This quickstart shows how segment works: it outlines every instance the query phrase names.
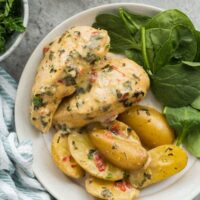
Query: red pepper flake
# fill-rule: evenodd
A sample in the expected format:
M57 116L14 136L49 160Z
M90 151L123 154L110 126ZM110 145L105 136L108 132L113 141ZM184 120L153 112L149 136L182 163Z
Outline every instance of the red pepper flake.
M56 82L61 83L63 84L63 80L59 80Z
M77 167L77 165L75 164L71 164L72 169L73 168Z
M102 157L97 153L94 155L94 161L96 166L100 172L101 172L105 171L106 167L106 165Z
M71 163L73 159L71 155L69 156L69 160Z
M113 133L117 135L124 136L124 132L120 129L120 125L116 123L112 125L109 130Z
M96 31L92 32L92 34L93 36L97 34L98 32L99 31Z
M131 184L129 183L131 182L125 181L117 181L116 183L115 181L115 186L119 188L120 190L124 192L128 189L132 188Z
M120 96L122 97L119 98L119 102L122 102L128 99L129 95L128 91L127 93L126 93Z
M97 73L93 68L90 73L89 81L92 83L94 83L96 81L97 77Z
M49 48L48 47L44 47L43 50L43 54L47 53L49 50Z
M109 131L107 131L105 135L107 136L105 137L112 139L112 137L113 137L111 132Z
M115 66L112 65L112 68L120 73L124 76L127 76Z
M69 160L69 156L65 156L62 160L64 162L68 161Z
M72 162L73 159L71 155L70 156L66 156L61 160L64 162L68 161Z
M133 187L132 186L130 182L128 181L125 182L127 188L129 189Z

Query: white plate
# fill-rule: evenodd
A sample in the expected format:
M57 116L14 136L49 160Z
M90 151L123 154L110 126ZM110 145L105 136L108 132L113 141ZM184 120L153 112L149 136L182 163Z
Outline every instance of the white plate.
M27 63L20 80L17 93L15 112L15 116L16 130L20 140L29 139L33 140L33 153L34 157L33 168L35 174L46 189L59 200L89 200L95 199L87 194L82 186L74 182L59 171L55 166L51 159L50 152L50 148L51 134L43 135L33 128L29 120L29 108L31 99L31 89L36 71L38 65L42 57L42 51L44 46L50 42L56 37L60 35L67 29L70 27L78 25L90 25L94 22L95 18L99 13L112 12L116 10L120 7L123 7L136 13L152 16L161 11L161 9L154 7L140 4L126 3L118 4L110 4L90 9L74 16L68 19L59 25L42 40L33 53ZM189 162L187 168L177 175L167 180L143 190L139 199L140 200L181 200L190 200L200 192L200 175L199 171L200 167L200 161L189 155ZM150 92L143 104L149 104L159 109L160 109L160 105L153 97Z

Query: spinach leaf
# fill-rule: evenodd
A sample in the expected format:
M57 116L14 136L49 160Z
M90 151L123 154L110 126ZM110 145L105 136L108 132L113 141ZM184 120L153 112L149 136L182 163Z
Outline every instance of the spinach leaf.
M107 30L109 35L111 39L111 51L118 53L124 53L125 50L131 49L135 49L140 50L140 45L136 42L134 38L131 34L131 32L129 32L124 23L119 17L111 14L101 14L96 17L96 21L93 25L93 27L97 28L101 28Z
M178 145L182 143L188 134L189 134L194 130L198 128L199 128L200 131L200 112L193 108L189 106L185 107L177 108L165 107L164 109L164 113L170 126L175 130L178 137L177 142Z
M199 69L198 68L200 69L199 66L200 68L200 62L196 62L186 61L182 61L182 63L186 65L191 67Z
M144 66L144 63L143 58L141 53L142 52L134 49L129 49L131 50L125 50L124 54L128 57L126 58L128 58L134 61L139 64L139 65Z
M151 18L147 16L143 16L131 13L127 11L122 8L120 8L119 11L119 15L123 21L127 28L130 32L130 33L135 34L141 27L142 26L146 24Z
M181 25L177 25L172 28L168 40L165 42L156 55L154 62L154 66L158 69L166 65L167 64L176 64L180 62L182 60L193 61L196 55L197 51L197 42L194 34L191 30L186 27Z
M191 152L194 156L200 157L200 112L196 110L189 106L186 107L176 108L165 107L164 112L165 115L169 124L175 131L178 137L177 140L177 144L179 145L183 142L187 149L187 150Z
M200 61L200 31L195 31L195 32L197 43L198 48L197 49L197 53L194 61L196 61L196 62Z
M157 99L165 105L167 106L178 107L189 105L199 96L200 90L200 70L195 70L180 63L181 64L171 65L167 65L159 70L159 71L152 75L151 79L152 81L152 90Z
M161 48L168 38L170 34L170 30L166 29L154 28L146 30L145 29L143 26L142 31L142 40L143 52L143 56L145 63L145 64L151 71L153 74L156 70L156 66L154 64L154 60L157 54ZM169 53L169 50L168 52L165 53ZM165 58L166 54L164 57ZM145 30L145 34L144 32Z
M146 50L144 49L147 53L146 54L147 58L144 57L144 60L149 60L147 61L149 64L149 68L151 69L152 73L154 73L167 64L176 64L180 62L182 60L186 60L190 61L194 60L195 57L197 52L197 44L195 36L193 32L188 29L188 28L181 25L176 25L178 26L174 26L170 31L169 29L157 28L147 29L146 32L145 39L141 41L146 43Z
M176 9L170 9L172 10L168 10L161 12L153 17L152 18L145 26L146 29L153 28L161 28L170 29L174 26L178 25L182 25L187 27L192 30L195 30L194 26L190 19L189 19L187 15L186 15L182 12Z
M131 13L127 11L120 7L118 15L110 14L101 14L96 17L96 21L93 25L93 27L107 30L109 35L111 39L111 51L117 53L122 53L127 55L130 57L135 58L142 63L141 61L142 55L140 51L141 51L140 37L140 27L146 23L147 23L149 19L152 19L150 17L134 14ZM134 55L135 52L138 55Z
M188 151L193 155L199 158L200 158L200 127L197 128L193 130L189 133L187 135L183 142Z
M199 96L192 102L191 106L196 109L199 110L200 110L200 96Z

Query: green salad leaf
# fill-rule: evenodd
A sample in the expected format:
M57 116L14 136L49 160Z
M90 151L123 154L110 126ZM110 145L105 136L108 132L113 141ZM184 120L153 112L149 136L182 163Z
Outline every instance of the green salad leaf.
M192 132L188 133L183 143L184 143L185 146L190 153L195 156L199 158L200 158L200 126L199 128L193 129Z
M200 110L200 96L199 96L192 102L191 106L196 109L199 110Z
M200 62L196 62L186 61L182 61L182 63L188 66L195 68L199 68L200 66Z
M189 105L199 96L200 86L200 70L195 70L180 63L181 64L173 65L167 65L159 70L159 71L152 76L152 80L151 84L154 95L155 94L156 98L160 100L164 105L175 107L179 107Z
M134 58L136 62L143 64L142 59L141 45L140 38L140 30L141 26L145 24L150 18L150 17L134 14L131 13L127 11L120 7L118 15L110 14L99 14L96 18L96 20L92 27L99 28L101 28L107 30L109 35L111 39L111 51L117 53L121 53L126 55L130 58Z
M177 144L179 145L182 143L184 143L189 151L195 156L200 157L200 112L193 108L189 106L186 107L176 108L165 107L164 112L165 115L170 126L174 128L178 137L177 138Z
M127 11L122 8L120 8L119 11L119 15L122 20L127 28L131 34L136 34L140 28L148 22L151 18L147 16L144 16L131 13Z
M196 38L198 47L197 49L197 53L194 61L196 62L200 61L200 31L195 31Z
M188 27L188 28L193 30L195 29L193 24L189 17L182 12L176 9L172 9L168 10L161 12L158 14L152 17L152 18L145 26L146 29L153 28L159 28L170 29L174 26L178 25L182 25Z

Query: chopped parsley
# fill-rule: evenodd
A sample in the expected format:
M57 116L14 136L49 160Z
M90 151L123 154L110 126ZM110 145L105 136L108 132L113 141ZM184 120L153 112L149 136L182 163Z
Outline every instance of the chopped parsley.
M34 97L33 95L32 102L34 106L35 111L36 110L43 106L43 100L40 96L36 95Z
M113 195L110 190L109 190L106 188L104 188L101 193L102 197L107 199L108 198L112 197Z
M103 73L104 72L110 72L114 69L113 68L111 65L108 64L106 65L102 68Z
M96 152L96 150L94 149L90 149L87 155L88 159L91 160L92 160L94 155Z
M49 60L51 60L51 62L54 58L54 52L52 51L50 51L49 56Z
M114 176L111 175L113 174L109 172L106 177L106 179L110 179Z
M16 0L0 0L0 53L4 52L6 50L6 46L5 48L7 42L12 36L14 34L17 32L19 32L20 33L25 31L25 27L23 25L23 21L21 17L22 15L21 7L22 5L22 1Z
M99 59L101 58L96 55L89 52L88 52L85 58L84 59L90 64L94 64L95 62L101 60Z
M76 85L76 83L75 78L70 75L67 76L62 80L65 85L67 86Z

